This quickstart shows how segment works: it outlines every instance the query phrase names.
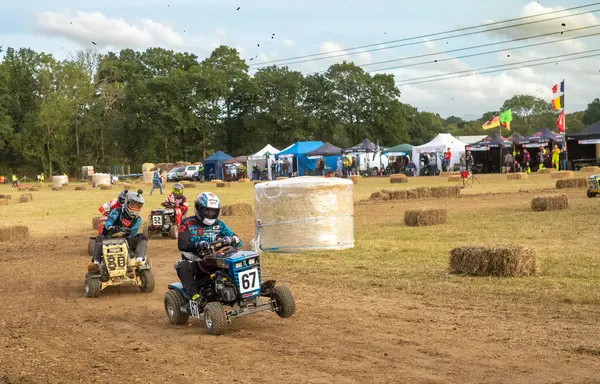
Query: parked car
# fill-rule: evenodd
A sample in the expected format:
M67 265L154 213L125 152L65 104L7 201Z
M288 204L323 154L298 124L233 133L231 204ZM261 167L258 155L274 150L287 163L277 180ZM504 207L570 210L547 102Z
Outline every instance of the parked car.
M198 177L198 173L199 167L198 165L189 165L185 167L184 168L182 178L182 179L187 180L195 180L195 177Z
M176 167L172 169L166 174L167 182L172 182L181 180L185 167Z

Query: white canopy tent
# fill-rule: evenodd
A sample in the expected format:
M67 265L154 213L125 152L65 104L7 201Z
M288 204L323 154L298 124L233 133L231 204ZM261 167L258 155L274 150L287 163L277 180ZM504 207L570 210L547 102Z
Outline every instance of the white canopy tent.
M460 164L460 158L464 155L466 144L448 133L439 133L434 139L427 143L420 146L413 147L413 160L417 168L417 175L421 167L420 154L427 153L435 153L437 167L441 170L441 159L445 151L450 148L452 154L449 166L449 168L456 164Z
M269 144L267 144L264 148L252 155L248 156L247 168L248 178L254 179L254 174L253 169L254 165L258 163L260 169L263 170L265 166L268 168L269 179L272 179L271 170L271 165L275 160L274 155L281 151L274 147Z

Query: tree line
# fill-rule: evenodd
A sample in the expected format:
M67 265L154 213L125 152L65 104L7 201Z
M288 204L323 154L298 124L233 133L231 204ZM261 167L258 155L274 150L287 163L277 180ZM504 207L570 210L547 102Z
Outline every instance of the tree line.
M153 48L142 51L126 49L101 55L92 50L79 51L69 60L59 61L49 54L28 49L7 48L0 63L0 174L18 173L37 174L42 170L48 174L68 172L74 175L82 165L92 165L101 171L112 165L126 164L139 165L145 162L199 161L219 148L233 156L252 154L268 143L280 148L300 140L322 140L344 148L354 145L366 137L386 147L406 142L416 145L427 142L442 131L458 135L485 134L480 125L495 113L490 111L473 122L453 116L445 119L434 113L423 111L400 101L401 94L391 74L370 74L352 63L333 64L326 72L307 75L279 66L263 67L251 75L247 64L233 47L219 46L203 61L193 54ZM501 109L513 108L512 129L526 136L542 126L554 128L556 115L549 102L527 95L520 95L507 100ZM600 119L600 99L595 99L585 112L570 113L566 118L568 130L572 132Z

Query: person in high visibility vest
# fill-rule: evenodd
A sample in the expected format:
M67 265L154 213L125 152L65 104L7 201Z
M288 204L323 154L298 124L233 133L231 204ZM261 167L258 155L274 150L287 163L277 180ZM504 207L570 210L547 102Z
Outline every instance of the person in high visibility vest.
M14 173L12 176L12 187L14 188L18 188L19 186L19 182L17 177Z
M558 172L559 168L559 157L561 150L559 149L557 144L555 144L553 149L552 152L552 167L556 169Z

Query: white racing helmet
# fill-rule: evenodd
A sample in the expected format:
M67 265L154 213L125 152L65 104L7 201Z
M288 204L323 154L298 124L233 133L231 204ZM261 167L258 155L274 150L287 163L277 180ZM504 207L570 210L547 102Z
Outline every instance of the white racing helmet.
M139 216L141 210L146 202L142 196L142 191L138 190L137 192L129 192L127 193L125 202L123 206L123 212L131 218L135 218Z
M200 222L206 225L213 225L219 217L220 211L220 199L214 194L210 192L202 192L196 197L194 207L196 216Z

